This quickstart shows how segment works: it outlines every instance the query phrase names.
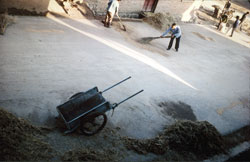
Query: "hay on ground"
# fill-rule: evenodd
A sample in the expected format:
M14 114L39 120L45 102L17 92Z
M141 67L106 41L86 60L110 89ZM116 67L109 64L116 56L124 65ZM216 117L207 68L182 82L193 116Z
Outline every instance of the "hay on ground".
M113 156L116 152L113 150L102 150L102 151L94 149L88 148L79 148L81 149L77 149L69 151L65 153L64 154L61 158L64 161L114 161L114 157Z
M156 28L156 29L165 30L171 26L174 22L176 23L180 21L180 19L171 15L170 13L147 13L149 12L143 14L145 15L144 21Z
M137 41L142 44L148 44L153 40L162 38L160 37L144 37L138 40ZM164 38L171 38L171 36L164 36L166 37L162 37Z
M13 17L6 14L0 14L0 33L2 36L5 32L7 27L14 22L14 18Z
M43 142L42 137L42 133L39 128L33 126L26 121L22 119L17 118L17 117L1 108L0 109L0 161L4 161L37 160L41 160L50 159L52 156L52 150L50 146L45 142Z
M144 44L148 44L149 43L153 40L158 38L160 37L144 37L140 39L139 38L138 42Z
M156 137L152 139L140 140L128 138L125 139L125 145L128 149L133 150L140 154L153 153L160 155L166 154L170 151L174 151L180 153L184 152L189 153L195 155L198 159L202 159L224 152L225 148L223 139L219 132L217 131L215 127L206 121L192 122L194 121L179 121L174 124L166 128L161 134Z

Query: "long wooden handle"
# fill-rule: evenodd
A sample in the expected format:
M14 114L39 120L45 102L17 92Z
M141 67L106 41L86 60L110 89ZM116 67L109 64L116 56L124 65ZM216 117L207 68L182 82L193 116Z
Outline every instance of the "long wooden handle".
M118 18L120 22L122 22L120 16L117 15Z
M154 37L154 39L165 38L171 38L171 36L167 36L163 37Z
M122 22L119 16L117 15L118 18L120 22L120 24L123 28L124 31L126 31L126 27Z

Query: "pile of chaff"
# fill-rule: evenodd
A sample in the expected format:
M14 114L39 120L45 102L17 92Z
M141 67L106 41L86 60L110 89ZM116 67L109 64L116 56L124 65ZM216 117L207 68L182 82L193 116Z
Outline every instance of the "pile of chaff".
M180 19L176 17L175 17L169 13L156 13L144 12L143 15L144 16L143 20L157 29L164 30L165 30L169 27L174 23L176 23L180 21Z
M225 151L224 141L221 135L214 126L206 121L192 122L194 121L182 120L184 121L179 121L172 125L168 127L160 134L156 137L152 139L139 140L135 139L128 138L124 138L125 144L128 149L133 150L141 154L153 153L159 155L167 155L166 159L170 158L169 152L175 152L175 154L181 154L182 153L195 155L197 159L203 159L217 154L224 153ZM173 160L180 160L176 155L177 159L171 159ZM188 160L195 160L193 158Z
M4 13L6 14L0 14L0 33L2 36L5 32L7 27L13 23L14 23L14 18L13 17L8 15L9 14Z
M31 160L29 161L35 160L33 161L42 160L47 160L52 158L53 151L49 145L45 142L43 140L43 135L42 131L38 128L32 125L26 121L22 119L17 118L17 117L1 108L0 109L0 161L18 161Z
M115 157L116 151L114 150L100 150L89 148L78 148L80 149L75 149L67 152L65 153L64 154L61 159L64 161L115 161Z

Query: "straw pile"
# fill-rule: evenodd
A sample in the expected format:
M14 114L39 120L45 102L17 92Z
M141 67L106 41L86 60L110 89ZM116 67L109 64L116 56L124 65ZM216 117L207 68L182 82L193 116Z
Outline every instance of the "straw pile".
M178 22L179 22L179 19L174 17L169 13L152 13L146 12L145 14L144 12L145 19L144 17L144 21L153 26L157 29L164 30L165 30L173 24L171 23Z
M14 18L6 14L0 14L0 34L3 35L7 27L14 22Z
M96 149L86 148L79 148L81 149L77 149L69 151L65 153L64 154L61 158L64 161L114 161L114 157L115 151L113 150L103 150L101 151Z
M182 152L189 153L196 155L198 159L203 159L207 157L221 153L223 153L225 149L224 142L222 137L215 127L206 121L195 122L191 121L179 121L164 130L161 134L156 137L152 139L139 140L135 139L127 138L124 139L125 145L128 149L136 151L138 153L143 154L152 153L156 154L161 155L167 154L167 152L172 151L180 153Z
M50 159L52 156L52 150L50 146L46 143L42 141L42 133L39 128L33 126L26 121L18 118L17 117L1 108L0 109L0 161L9 161L32 160L41 160Z

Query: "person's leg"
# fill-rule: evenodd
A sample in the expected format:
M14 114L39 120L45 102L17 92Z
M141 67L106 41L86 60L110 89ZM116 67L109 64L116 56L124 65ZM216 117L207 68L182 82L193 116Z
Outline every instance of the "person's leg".
M176 37L176 42L175 47L176 51L178 51L181 37L177 38Z
M172 36L168 46L167 50L170 50L172 46L173 42L175 38L174 36L172 39Z
M235 29L236 28L232 28L231 37L232 37Z
M112 18L112 13L111 12L107 12L109 13L108 16L109 17L108 22L108 27L110 27L113 17Z
M112 23L114 16L112 16L111 12L110 14L111 18L110 21L110 25L112 25Z
M231 27L228 27L228 29L226 33L226 34L232 29L233 29L232 25Z
M110 12L107 11L105 18L104 26L107 27L108 22L109 18L108 16L109 14L108 13Z
M220 28L221 22L222 22L220 17L219 24L217 26L217 30L221 29Z

